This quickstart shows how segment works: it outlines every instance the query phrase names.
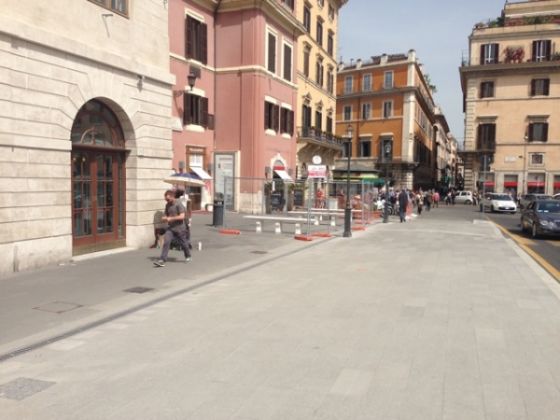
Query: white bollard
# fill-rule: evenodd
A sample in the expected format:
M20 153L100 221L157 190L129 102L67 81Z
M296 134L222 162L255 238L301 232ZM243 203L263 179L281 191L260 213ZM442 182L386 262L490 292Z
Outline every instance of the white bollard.
M280 234L282 233L281 228L281 224L278 222L276 222L275 225L275 234Z
M335 216L331 216L330 221L330 226L332 227L336 227L336 218Z
M301 225L300 223L296 223L295 226L295 235L300 235L302 234Z
M320 224L320 222L318 218L315 218L313 223L315 226L319 226Z
M198 243L198 251L202 251L202 243L200 240Z
M321 213L319 216L319 221L323 221L323 216Z
M256 233L262 233L262 223L259 221L257 221L256 224Z

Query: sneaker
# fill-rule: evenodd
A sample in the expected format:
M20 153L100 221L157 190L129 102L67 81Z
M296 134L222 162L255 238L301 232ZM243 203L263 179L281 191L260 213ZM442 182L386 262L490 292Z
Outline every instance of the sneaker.
M192 257L186 257L185 259L185 263L191 262L192 261Z
M164 267L165 265L165 261L160 259L156 261L153 264L157 267Z

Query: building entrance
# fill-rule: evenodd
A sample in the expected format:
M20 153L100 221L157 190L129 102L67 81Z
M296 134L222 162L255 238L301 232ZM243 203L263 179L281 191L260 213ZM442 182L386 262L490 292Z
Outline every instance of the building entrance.
M125 163L126 155L123 132L114 113L101 102L94 100L84 105L76 118L72 131L72 217L73 251L75 255L117 247L125 246Z

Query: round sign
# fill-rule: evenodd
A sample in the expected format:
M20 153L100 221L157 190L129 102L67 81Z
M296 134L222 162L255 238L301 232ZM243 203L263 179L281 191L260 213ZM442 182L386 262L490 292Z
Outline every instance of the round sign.
M313 156L312 160L313 164L318 165L320 165L322 163L322 159L321 156L317 155Z

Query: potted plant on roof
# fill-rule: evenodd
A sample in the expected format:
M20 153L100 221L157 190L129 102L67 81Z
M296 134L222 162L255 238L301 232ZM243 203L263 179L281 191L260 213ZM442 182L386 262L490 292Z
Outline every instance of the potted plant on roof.
M508 47L504 50L505 62L508 63L519 63L523 62L524 57L525 53L523 48L521 47L510 47L512 46Z

